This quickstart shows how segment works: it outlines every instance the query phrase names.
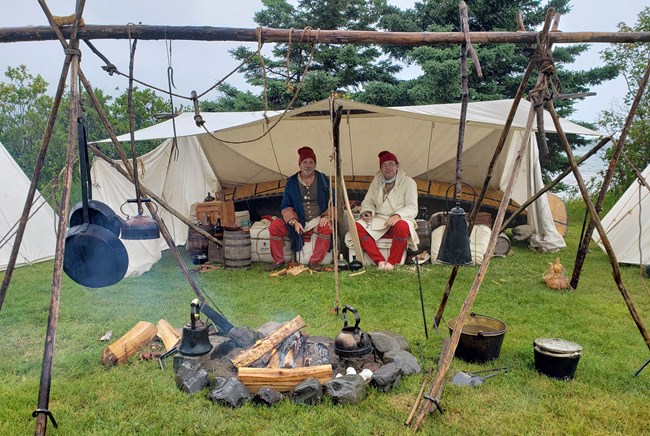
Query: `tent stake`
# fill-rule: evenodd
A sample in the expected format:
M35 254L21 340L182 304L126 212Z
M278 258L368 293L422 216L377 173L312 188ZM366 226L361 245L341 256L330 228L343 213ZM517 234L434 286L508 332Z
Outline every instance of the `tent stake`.
M598 196L594 206L596 211L600 211L603 202L613 176L614 170L621 153L634 117L641 99L645 90L650 74L650 61L646 68L643 76L627 117L618 142L614 150ZM577 289L581 271L583 266L589 244L595 227L594 218L591 219L587 227L577 253L571 280L570 284L573 289ZM605 239L605 235L601 234L601 238Z

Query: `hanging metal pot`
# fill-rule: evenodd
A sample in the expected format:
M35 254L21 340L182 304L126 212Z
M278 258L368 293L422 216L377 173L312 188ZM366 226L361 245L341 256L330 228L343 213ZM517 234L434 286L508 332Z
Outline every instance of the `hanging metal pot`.
M120 217L107 205L97 200L89 199L88 204L89 222L105 228L113 233L117 236L120 236L121 228L124 220ZM83 202L77 203L70 214L69 224L71 228L84 223L83 216Z
M344 325L341 331L335 339L335 353L340 357L346 358L351 357L357 357L365 355L372 351L372 346L369 336L361 331L359 327L360 317L356 309L351 306L347 305L342 309L342 314L344 321ZM355 323L354 327L349 327L347 317L346 311L349 310L355 315Z

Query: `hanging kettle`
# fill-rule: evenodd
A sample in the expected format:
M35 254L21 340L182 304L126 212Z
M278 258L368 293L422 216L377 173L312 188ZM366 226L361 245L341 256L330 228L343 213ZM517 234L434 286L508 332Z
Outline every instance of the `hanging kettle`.
M190 305L190 322L183 327L182 337L179 349L180 353L187 356L200 356L208 353L212 350L212 346L209 340L207 327L200 319L200 304L198 299L194 299Z
M340 357L345 358L362 356L372 351L372 346L369 336L361 331L359 327L360 317L356 309L351 306L347 305L342 309L342 314L344 321L344 325L341 331L335 339L334 345L336 354ZM355 316L355 323L354 327L348 327L347 310L350 310Z

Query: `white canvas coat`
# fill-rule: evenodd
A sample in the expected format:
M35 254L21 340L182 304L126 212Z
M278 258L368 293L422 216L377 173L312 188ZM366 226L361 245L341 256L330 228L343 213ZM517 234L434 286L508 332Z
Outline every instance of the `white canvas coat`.
M414 180L406 175L400 167L396 175L395 185L386 198L384 200L383 191L382 175L380 171L375 175L361 204L361 213L368 211L372 212L373 216L373 222L383 222L392 215L397 214L409 225L410 236L408 240L408 246L413 250L417 250L417 245L420 241L416 231L417 226L415 221L418 211L418 205L417 186ZM371 237L376 240L382 237L389 229L388 227L375 229L363 220L359 220Z

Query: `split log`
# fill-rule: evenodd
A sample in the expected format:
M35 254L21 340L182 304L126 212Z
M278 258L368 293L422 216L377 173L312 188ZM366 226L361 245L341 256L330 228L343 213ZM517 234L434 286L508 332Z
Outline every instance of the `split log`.
M235 367L242 367L247 366L255 361L279 345L285 338L299 330L305 326L303 319L298 315L292 320L286 323L281 327L266 337L257 341L254 345L243 351L241 353L231 360Z
M163 342L167 351L173 348L177 344L181 337L180 333L174 329L168 321L164 319L160 319L156 325L157 329L157 335Z
M155 325L149 322L141 321L124 335L112 344L106 347L102 355L102 363L105 365L114 365L122 363L126 361L145 345L155 337L157 333L157 329Z
M260 388L267 386L281 392L285 392L289 391L308 378L315 378L322 384L332 379L332 366L329 364L316 366L293 368L289 369L275 368L256 368L242 367L238 369L238 380L245 385L249 392L253 393L257 392Z

